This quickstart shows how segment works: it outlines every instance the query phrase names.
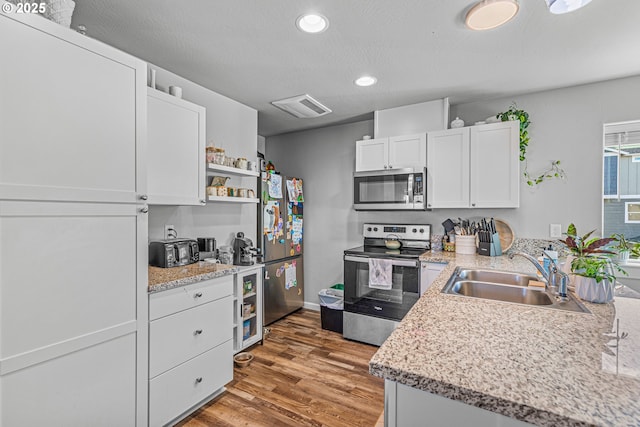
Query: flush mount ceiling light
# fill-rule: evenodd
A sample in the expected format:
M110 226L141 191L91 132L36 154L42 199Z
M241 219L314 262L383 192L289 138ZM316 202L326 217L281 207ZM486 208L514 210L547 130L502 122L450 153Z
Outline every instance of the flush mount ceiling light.
M504 24L513 18L517 14L519 7L517 0L482 0L470 9L466 16L465 23L467 27L473 30L487 30L492 29Z
M574 11L588 4L592 0L545 0L550 12L554 14L562 14Z
M372 76L363 76L353 81L356 85L364 87L369 86L376 84L377 80L378 79Z
M327 18L322 15L316 14L307 14L299 17L296 21L296 25L301 31L314 34L320 33L326 30L329 26L329 22Z

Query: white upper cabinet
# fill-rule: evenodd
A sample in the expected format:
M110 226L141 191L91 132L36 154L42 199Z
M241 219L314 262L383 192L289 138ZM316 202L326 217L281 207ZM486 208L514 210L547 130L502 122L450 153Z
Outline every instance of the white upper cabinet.
M148 87L148 198L149 204L177 205L200 205L205 203L205 144L206 112L205 108Z
M470 199L472 207L493 208L508 208L519 207L519 189L520 185L519 156L519 122L512 121L478 126L470 127L471 153L471 169Z
M380 139L376 139L357 141L356 144L356 171L363 171L387 169L388 167L388 138L382 138Z
M517 121L512 121L432 132L428 132L427 157L427 208L519 208L519 125Z
M77 33L50 22L41 22L41 17L13 15L0 15L0 50L3 54L0 75L0 198L13 199L114 202L134 202L145 191L146 175L143 165L137 164L143 158L146 109L146 64L138 59ZM47 32L33 29L31 25L44 28Z
M417 134L413 135L409 135L358 141L356 143L356 172L363 171L408 168L422 168L426 166L426 134Z
M469 177L470 153L469 132L468 127L441 131L429 132L427 144L427 208L465 208L470 206L470 186Z

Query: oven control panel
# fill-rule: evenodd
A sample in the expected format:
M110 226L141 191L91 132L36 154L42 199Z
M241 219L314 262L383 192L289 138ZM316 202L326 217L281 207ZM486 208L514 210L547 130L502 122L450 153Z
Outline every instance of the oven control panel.
M391 234L400 239L422 240L429 241L431 234L431 224L379 224L365 223L363 227L363 236L366 238L385 238Z

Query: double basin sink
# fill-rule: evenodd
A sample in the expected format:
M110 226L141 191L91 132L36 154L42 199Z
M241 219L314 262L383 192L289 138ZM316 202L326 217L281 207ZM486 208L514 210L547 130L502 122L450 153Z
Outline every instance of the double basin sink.
M538 280L536 276L521 273L484 269L473 269L457 267L441 292L445 293L476 298L495 300L500 301L577 312L589 313L585 306L578 301L570 292L567 301L562 301L554 295L550 289L530 288L528 282Z

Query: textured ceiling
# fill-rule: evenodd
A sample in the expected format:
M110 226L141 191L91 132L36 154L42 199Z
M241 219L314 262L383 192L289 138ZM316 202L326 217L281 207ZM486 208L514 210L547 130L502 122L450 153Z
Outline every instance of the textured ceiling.
M640 0L594 0L581 10L565 15L553 15L547 11L544 0L520 0L520 11L516 18L501 28L484 32L469 31L463 24L464 14L475 2L466 0L161 0L77 0L72 26L86 25L87 34L258 110L259 134L266 136L352 120L376 110L446 97L454 104L580 84L640 74ZM307 92L334 111L330 114L316 119L296 119L270 105L271 101ZM322 13L330 19L329 30L317 35L303 34L296 29L295 21L298 16L311 11ZM378 77L378 84L368 88L356 87L352 81L363 73Z

